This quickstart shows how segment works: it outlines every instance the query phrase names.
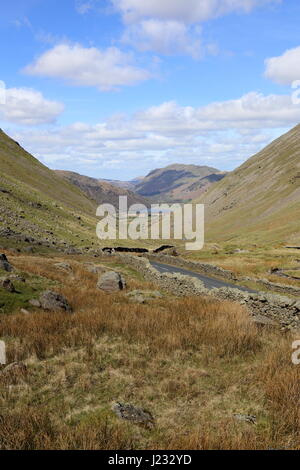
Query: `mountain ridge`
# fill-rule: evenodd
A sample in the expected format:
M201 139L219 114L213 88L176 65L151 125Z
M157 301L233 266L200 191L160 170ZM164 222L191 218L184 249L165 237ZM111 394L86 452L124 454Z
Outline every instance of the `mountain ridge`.
M274 241L299 241L300 187L300 124L275 140L213 186L195 202L205 203L206 209L207 233L210 240L218 241L223 239L245 241L249 240L270 243Z

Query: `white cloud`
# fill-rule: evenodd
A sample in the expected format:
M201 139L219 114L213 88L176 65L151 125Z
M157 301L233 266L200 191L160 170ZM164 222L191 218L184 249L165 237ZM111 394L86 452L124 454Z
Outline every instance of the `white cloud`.
M0 120L6 121L23 125L36 125L55 122L56 118L64 111L64 106L62 103L45 99L41 93L32 89L20 88L5 89L5 103L0 104Z
M98 173L101 177L101 169L112 167L118 162L120 172L143 173L146 169L155 167L158 161L164 164L179 162L213 165L222 169L233 167L248 158L288 128L300 122L300 106L293 105L289 96L272 95L266 96L253 92L234 100L212 103L203 107L180 106L175 102L168 102L139 112L130 117L122 116L114 116L105 122L94 125L83 123L77 123L64 127L39 131L35 130L16 134L15 138L38 157L42 157L46 163L57 162L61 168L80 169L84 173L93 173L98 167Z
M199 25L207 20L219 17L233 12L248 13L256 7L271 3L280 3L282 0L111 0L116 10L121 14L126 27L122 40L139 50L146 51L150 50L167 55L183 54L191 56L195 59L199 59L204 53L215 53L216 47L211 52L211 45L204 46L200 40Z
M133 24L126 28L122 41L133 46L140 51L147 51L152 50L162 54L171 55L180 53L179 54L189 55L196 59L199 58L202 52L201 44L198 31L197 34L193 34L185 24L179 21L173 20L164 21L156 19L150 19L148 20L144 20L137 24Z
M131 85L150 78L149 72L132 65L132 57L122 52L117 48L113 47L103 50L98 49L94 47L86 48L78 44L74 45L63 44L59 44L42 55L32 64L23 69L25 73L36 76L41 76L65 79L74 85L81 86L94 86L103 91L107 91L122 85Z
M281 95L271 95L265 96L256 92L251 92L238 99L221 102L212 103L206 106L199 108L189 107L180 107L174 102L167 102L137 114L136 119L136 129L153 130L169 135L185 133L197 134L202 131L218 130L234 128L235 129L244 129L277 128L291 125L300 121L300 106L295 106L292 102L291 96Z
M300 80L300 46L295 48L285 51L283 55L277 57L269 58L265 61L266 68L265 71L265 76L270 79L277 83L285 85L289 85L295 80Z
M94 4L93 0L85 0L87 1L81 0L76 0L76 5L75 3L76 10L78 13L83 15L90 11L92 9L93 9Z
M174 20L192 24L193 23L206 21L210 19L225 15L229 13L236 12L248 13L254 8L269 3L280 3L282 0L111 0L117 10L121 12L126 23L134 23L146 18L154 18L164 20Z

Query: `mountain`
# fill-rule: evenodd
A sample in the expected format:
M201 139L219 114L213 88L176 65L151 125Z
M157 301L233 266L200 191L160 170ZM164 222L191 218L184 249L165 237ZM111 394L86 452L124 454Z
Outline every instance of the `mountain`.
M0 244L6 245L9 239L11 245L31 241L40 242L46 246L91 245L91 234L95 234L96 218L96 203L85 195L80 189L61 178L31 155L1 130L0 131Z
M114 186L120 187L120 188L129 190L133 191L135 190L135 186L145 177L138 177L134 179L129 181L111 180L102 180L100 181L105 181L113 185Z
M300 245L300 225L299 221L300 211L300 124L293 129L273 142L219 182L211 187L197 202L203 202L206 206L206 232L207 240L215 241L224 240L242 243L255 242L271 244L275 242L292 242Z
M108 203L112 204L118 207L119 203L119 196L127 196L129 206L133 204L143 204L147 206L149 205L149 201L145 198L129 190L125 186L121 187L120 185L114 185L107 181L84 176L74 172L56 170L56 174L78 187L90 198L94 200L97 204Z
M174 164L163 168L152 171L143 179L137 182L134 191L141 195L152 199L152 200L164 202L181 202L193 200L201 195L211 184L221 180L227 174L221 171L206 166L186 165Z

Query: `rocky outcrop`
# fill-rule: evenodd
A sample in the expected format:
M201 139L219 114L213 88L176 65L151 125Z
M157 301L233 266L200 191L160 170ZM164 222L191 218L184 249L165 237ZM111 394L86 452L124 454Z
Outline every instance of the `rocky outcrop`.
M14 268L12 266L9 262L5 254L0 254L0 269L1 269L7 272L12 272Z
M152 415L149 411L134 406L130 404L124 404L117 402L112 405L112 410L119 418L124 420L133 422L135 424L142 425L148 428L152 428L154 425L154 419Z
M98 281L97 286L98 289L108 292L114 292L122 290L126 288L126 283L124 277L119 273L111 271L101 275Z
M72 313L72 308L69 304L65 297L60 294L57 293L52 291L46 291L41 294L41 295L39 299L40 305L44 310L53 311L63 311L68 313Z
M1 286L7 291L11 293L15 293L16 291L14 285L10 279L8 278L1 281Z

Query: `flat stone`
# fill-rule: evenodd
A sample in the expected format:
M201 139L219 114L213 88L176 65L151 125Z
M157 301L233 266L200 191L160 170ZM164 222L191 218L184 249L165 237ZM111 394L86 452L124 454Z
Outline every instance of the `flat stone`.
M29 304L34 307L39 308L41 307L41 304L39 300L35 299L31 299L30 301L29 299Z

